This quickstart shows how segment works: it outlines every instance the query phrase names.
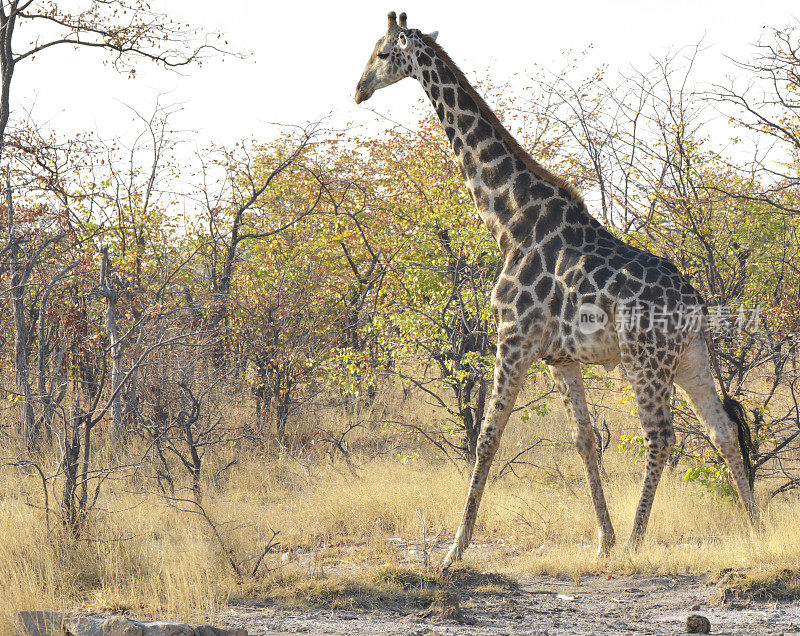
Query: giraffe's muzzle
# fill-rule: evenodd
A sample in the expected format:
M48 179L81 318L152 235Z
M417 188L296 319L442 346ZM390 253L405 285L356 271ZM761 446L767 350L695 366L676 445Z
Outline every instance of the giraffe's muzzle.
M366 90L359 85L356 90L354 98L356 104L359 104L365 101L371 97L374 91Z
M356 104L359 104L369 99L375 92L374 86L375 82L374 80L375 76L374 73L367 72L358 82L354 98Z

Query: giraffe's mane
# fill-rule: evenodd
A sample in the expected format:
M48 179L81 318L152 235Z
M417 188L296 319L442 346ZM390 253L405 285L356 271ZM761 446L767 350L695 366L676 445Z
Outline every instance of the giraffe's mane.
M461 70L441 46L426 34L420 34L424 42L433 49L442 61L450 68L462 87L475 102L491 126L499 133L501 137L530 170L543 179L569 192L571 196L579 202L583 204L583 199L574 186L565 179L552 173L533 158L518 142L501 122L492 109L472 85Z

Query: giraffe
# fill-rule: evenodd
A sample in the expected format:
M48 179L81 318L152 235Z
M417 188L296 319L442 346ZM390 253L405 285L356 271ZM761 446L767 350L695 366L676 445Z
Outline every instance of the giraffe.
M745 465L748 459L743 441L747 426L742 407L726 393L713 352L703 299L670 261L628 245L606 230L588 211L585 202L569 183L545 169L520 146L438 43L437 32L429 34L408 27L406 15L389 12L387 32L377 42L355 91L356 104L369 99L377 90L410 76L419 81L440 119L477 211L496 241L505 261L491 298L498 333L492 392L479 438L477 454L462 519L442 568L450 568L468 546L491 464L527 370L535 359L546 362L571 423L575 447L582 460L596 516L599 556L608 556L616 540L602 485L580 364L603 364L608 371L620 365L634 391L645 442L646 464L641 494L626 550L635 549L643 539L659 479L675 442L670 403L674 384L682 391L729 467L737 492L753 524L758 516ZM725 399L718 399L710 365L714 364Z

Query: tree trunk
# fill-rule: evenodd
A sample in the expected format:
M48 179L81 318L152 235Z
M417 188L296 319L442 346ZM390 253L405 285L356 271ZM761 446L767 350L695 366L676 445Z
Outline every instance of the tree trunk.
M50 294L61 279L80 264L79 260L68 265L55 275L45 289L42 295L38 319L38 395L43 409L41 420L48 435L52 434L55 415L57 406L62 401L66 391L66 382L62 374L66 355L66 351L63 344L56 345L54 354L47 332L47 310ZM48 369L51 377L49 389L47 383Z
M73 388L74 392L70 418L65 428L63 467L64 475L64 483L61 506L62 522L74 537L78 535L77 490L81 445L80 426L83 419L83 415L80 405L81 392L79 382L75 380Z
M122 381L122 359L124 347L120 341L119 331L117 323L117 304L119 296L115 286L111 270L112 266L108 252L108 247L103 247L102 252L100 294L104 297L106 306L105 319L105 325L109 338L112 367L111 374L111 390L114 395L112 399L112 427L111 436L114 443L120 442L124 437L122 393L118 388Z
M10 251L11 294L14 325L15 353L14 357L15 383L20 402L20 413L24 438L28 447L32 449L39 445L39 432L32 405L28 362L30 350L29 331L24 301L27 293L28 267L20 263L20 237L16 235L12 189L9 178L6 184L6 197L8 220L8 231Z

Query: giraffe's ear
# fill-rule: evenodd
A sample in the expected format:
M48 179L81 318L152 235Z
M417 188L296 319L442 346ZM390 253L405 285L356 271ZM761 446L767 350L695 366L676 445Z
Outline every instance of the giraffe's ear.
M434 31L426 35L431 39L431 40L435 42L439 34L439 32L438 31Z
M398 37L397 44L401 49L405 50L408 46L408 40L406 36L406 34L401 32Z

